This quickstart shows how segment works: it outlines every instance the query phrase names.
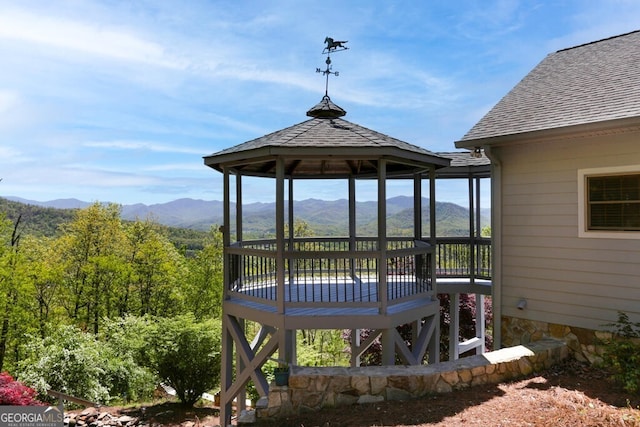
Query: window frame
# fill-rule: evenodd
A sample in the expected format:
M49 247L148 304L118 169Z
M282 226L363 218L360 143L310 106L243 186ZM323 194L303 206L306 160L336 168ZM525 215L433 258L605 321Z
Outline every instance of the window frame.
M599 238L622 239L640 239L640 230L592 230L588 229L589 223L588 217L589 213L588 202L589 204L587 179L591 177L601 177L621 175L640 175L640 165L626 165L628 166L609 167L582 169L578 169L578 236L584 238Z

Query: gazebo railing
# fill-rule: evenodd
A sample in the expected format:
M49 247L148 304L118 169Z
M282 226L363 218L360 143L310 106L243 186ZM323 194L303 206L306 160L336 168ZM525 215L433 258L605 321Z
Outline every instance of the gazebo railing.
M437 238L436 259L436 276L443 278L467 278L471 277L472 273L474 278L490 280L492 275L491 266L491 238L479 237L473 239L473 246L471 239L467 237L446 237L442 238Z
M406 238L390 240L384 253L386 265L384 280L380 278L382 252L377 250L377 240L373 239L305 238L287 242L284 253L285 288L284 293L285 303L289 305L305 305L338 303L342 305L377 305L382 301L390 301L433 293L430 269L434 249L426 243ZM226 252L229 259L229 292L240 298L258 299L262 302L271 303L277 301L277 266L275 241L261 240L232 245Z
M375 238L299 238L286 242L284 250L284 305L295 306L312 306L337 304L343 306L377 306L382 303L427 296L434 293L431 270L431 257L435 257L436 277L463 278L474 277L480 279L491 279L491 238L475 238L473 249L469 238L438 238L436 249L424 242L406 238L389 239L385 252L377 250L378 242ZM255 300L274 306L278 298L277 253L275 240L257 240L234 244L225 251L229 258L230 274L228 292L237 297ZM380 261L384 255L385 269L381 268Z

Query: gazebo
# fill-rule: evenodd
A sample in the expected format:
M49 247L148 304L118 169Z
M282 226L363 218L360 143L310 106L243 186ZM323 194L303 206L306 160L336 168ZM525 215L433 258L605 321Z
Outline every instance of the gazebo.
M383 364L393 365L397 357L408 365L439 362L439 303L437 299L435 257L435 170L449 166L451 159L345 120L346 112L325 95L321 101L306 113L310 118L303 122L205 157L205 164L223 173L224 199L224 290L222 334L221 422L230 422L232 401L240 396L238 404L242 406L245 386L252 380L261 396L267 395L269 388L262 367L278 351L278 360L291 365L296 364L295 333L302 329L371 329L371 333L366 341L352 346L352 366L377 337L381 337ZM348 207L348 232L342 237L297 237L293 234L295 217L295 182L310 180L343 180ZM275 238L246 240L243 232L243 176L272 182L275 201ZM409 237L389 236L387 232L387 182L396 179L406 180L413 195L413 235ZM377 184L377 236L358 235L356 223L357 180L367 180ZM429 230L423 229L423 181L428 181ZM413 326L413 340L408 347L395 328L406 323ZM245 336L245 321L258 322L262 327L255 337Z

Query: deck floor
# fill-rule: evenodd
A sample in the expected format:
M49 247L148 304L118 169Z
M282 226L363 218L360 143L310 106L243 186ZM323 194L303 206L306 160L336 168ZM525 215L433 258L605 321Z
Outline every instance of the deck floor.
M376 280L366 278L330 280L326 278L307 278L306 280L289 282L285 288L284 297L287 316L329 317L360 316L380 316L380 303L378 299L378 284ZM397 280L387 281L387 314L394 315L434 303L432 294L425 283L410 275L393 277ZM254 285L245 289L240 288L231 293L230 303L267 313L275 314L277 310L276 302L277 290L275 283L263 283L258 286Z
M285 285L284 296L287 316L379 316L378 283L374 278L354 279L341 277L343 278L308 278L304 280L292 280ZM431 292L414 276L407 275L405 276L395 276L387 282L387 313L393 315L434 303ZM277 285L272 282L263 282L258 284L253 283L249 286L236 288L230 295L230 302L250 309L273 314L277 313ZM438 292L447 294L451 288L470 287L470 280L466 278L437 278ZM489 295L492 281L477 279L474 286L484 288Z

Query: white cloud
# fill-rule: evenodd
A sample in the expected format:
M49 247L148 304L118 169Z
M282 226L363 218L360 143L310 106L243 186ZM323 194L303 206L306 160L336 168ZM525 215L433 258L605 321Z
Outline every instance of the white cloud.
M201 159L195 159L195 161L187 163L170 163L160 164L143 168L144 171L154 172L177 171L200 171L198 172L206 171L207 167L204 165L204 161ZM213 171L210 172L213 173Z
M198 149L194 148L163 144L145 141L137 141L115 140L113 141L105 141L87 142L83 144L85 147L110 149L115 150L126 150L147 151L165 153L172 153L193 154L202 155L202 149Z
M0 164L3 163L7 162L14 163L16 158L21 156L21 153L17 150L12 147L4 146L0 146Z
M0 90L0 114L4 114L8 112L12 109L17 105L19 101L19 97L17 93L13 91L7 90Z
M69 19L38 15L24 11L12 10L5 10L0 16L0 38L10 39L43 45L111 59L150 64L164 67L184 69L187 65L184 61L169 57L166 53L164 47L157 43L142 38L124 28L109 27L93 23L81 23Z

